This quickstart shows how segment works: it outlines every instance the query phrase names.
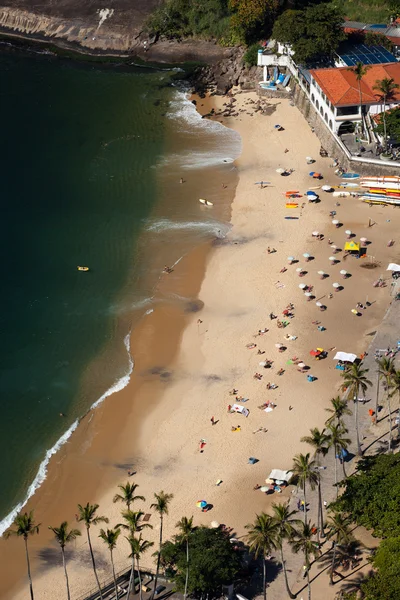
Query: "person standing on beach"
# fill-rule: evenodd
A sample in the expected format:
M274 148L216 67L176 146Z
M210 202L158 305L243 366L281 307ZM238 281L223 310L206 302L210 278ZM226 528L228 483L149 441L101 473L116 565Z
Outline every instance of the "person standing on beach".
M215 419L213 415L211 418L211 422L212 426L215 425L216 421L215 423Z

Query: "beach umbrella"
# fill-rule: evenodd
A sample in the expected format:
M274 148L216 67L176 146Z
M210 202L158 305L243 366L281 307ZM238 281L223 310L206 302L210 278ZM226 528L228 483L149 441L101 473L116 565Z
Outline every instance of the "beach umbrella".
M293 260L294 262L294 257L290 256L286 259L288 260L289 264L292 264Z
M313 178L317 178L318 179L322 177L323 176L319 173L314 172L312 176Z
M276 349L277 347L278 349L283 347L283 344L279 343L276 343L275 345Z
M305 363L301 362L296 365L301 368L304 368L306 366Z
M333 221L332 219L332 224L336 226L337 228L339 224L339 221L335 219Z
M356 309L351 309L351 312L356 315L360 314L359 313Z
M274 480L270 478L266 478L268 479L265 479L265 483L269 484L267 485L274 484Z
M361 237L360 240L360 242L364 244L368 241L366 237Z
M219 528L220 524L216 521L212 521L211 523L211 527L215 529Z
M303 253L303 256L306 260L307 263L310 257L310 254L308 253Z
M329 259L330 261L335 262L336 260L337 259L333 256L330 256Z
M331 249L332 249L334 254L335 254L339 251L337 246L335 245L331 245Z
M298 287L303 290L307 287L307 285L303 283L301 285L300 283Z
M317 237L320 235L318 231L313 231L312 234L312 236Z
M276 169L276 172L279 174L281 174L285 172L285 169L281 168L277 168L279 169Z
M346 278L347 274L347 271L345 270L340 270L340 274L344 277L342 278Z
M314 176L315 172L310 172L309 174L312 178Z
M307 191L306 194L308 196L314 196L316 195L315 192L316 191Z
M310 292L306 292L305 295L308 299L310 301L312 297L312 293Z
M352 235L352 231L350 230L345 230L345 234L346 234L348 239L350 239Z
M319 274L321 279L324 279L325 275L325 272L323 271L318 271L318 275Z
M322 307L322 303L319 301L317 301L316 304L317 307Z
M309 201L313 201L318 199L318 196L315 194L311 195L308 195L308 199Z
M321 189L324 191L329 192L333 189L330 185L323 185Z
M337 290L341 287L339 283L336 282L331 285L336 289L334 290Z
M301 267L297 267L299 268L296 268L296 272L300 275L298 276L302 276L303 270Z
M201 508L205 508L207 505L207 501L203 500L201 500L196 502L196 507Z

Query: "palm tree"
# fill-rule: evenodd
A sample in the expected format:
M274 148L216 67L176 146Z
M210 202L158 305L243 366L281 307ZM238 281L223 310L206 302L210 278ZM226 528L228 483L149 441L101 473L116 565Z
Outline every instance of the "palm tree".
M135 533L140 531L145 528L153 528L152 524L144 523L139 522L144 515L144 512L140 511L134 512L130 510L126 510L121 512L124 522L116 525L116 527L124 529L129 531L129 538L125 538L128 539L133 538ZM134 557L133 557L130 577L127 597L128 599L132 588L134 577Z
M262 554L263 560L263 588L264 600L266 600L266 558L277 545L278 522L273 518L265 513L262 513L256 516L254 523L248 524L244 527L250 532L245 536L252 552L254 552L256 559Z
M13 524L17 529L9 529L5 535L6 539L13 536L23 537L25 545L26 557L31 600L34 600L32 580L30 568L30 564L28 548L28 537L39 533L40 524L36 524L34 518L34 512L30 511L29 513L25 512L24 514L21 513L16 516L13 522Z
M163 523L164 515L168 515L168 508L169 504L173 498L173 494L169 494L162 491L158 494L154 493L155 502L151 504L150 508L155 510L159 514L160 518L160 526L159 545L159 549L157 555L157 565L156 570L155 581L151 597L151 600L153 600L157 583L160 565L161 549L162 545L163 533Z
M331 404L331 408L326 408L325 410L330 413L331 413L331 417L327 418L326 424L329 425L332 421L336 421L337 426L342 422L343 417L346 415L351 415L352 413L347 404L347 400L343 399L339 396L335 397L330 400Z
M333 447L335 454L335 476L336 496L338 496L338 492L337 461L339 456L339 452L341 453L346 450L351 441L350 439L342 437L349 431L341 424L335 425L331 423L328 427L330 434L330 447ZM344 461L342 458L342 464L344 477L347 477L345 470Z
M70 600L70 596L69 583L66 565L65 552L65 548L66 544L74 540L79 536L81 536L81 532L76 529L72 529L68 531L68 523L65 521L61 523L60 527L55 527L49 526L49 529L54 533L56 541L58 542L61 548L63 565L66 582L67 594L67 599Z
M364 133L365 129L362 108L362 96L361 83L362 79L367 72L369 67L364 65L362 62L357 62L355 66L347 69L348 71L352 71L355 75L357 81L359 94L360 114L361 120L362 132Z
M118 502L122 502L126 504L128 510L130 510L131 504L138 500L145 501L145 497L140 495L135 495L135 491L139 486L136 484L127 482L125 485L118 485L118 489L119 488L121 492L114 495L113 501L114 503Z
M342 390L349 390L349 394L352 396L355 406L355 424L357 440L357 452L360 457L362 453L359 434L358 407L358 398L360 390L365 396L368 386L372 386L371 381L367 379L366 374L368 373L368 369L363 369L361 364L354 363L342 373L343 381Z
M313 491L318 482L318 475L316 471L316 464L314 460L310 458L310 453L305 454L307 455L298 454L294 457L293 462L292 471L294 476L297 480L298 484L300 484L302 488L304 497L304 523L307 524L307 509L306 486L308 483Z
M118 600L118 590L116 578L115 571L113 556L113 550L115 549L119 535L120 535L121 531L118 527L114 529L106 529L108 530L101 529L99 536L104 542L107 546L110 552L110 556L112 568L114 582L115 594L116 600Z
M294 552L303 552L305 559L305 564L308 589L308 600L311 600L311 587L309 573L311 564L310 561L310 556L316 557L319 553L319 543L313 540L312 539L314 526L307 524L302 524L301 528L295 532L294 536L290 543Z
M180 521L175 525L179 530L178 539L181 541L186 543L186 574L184 594L184 600L186 600L187 594L188 581L189 573L189 538L193 530L193 516L189 519L186 517L182 517Z
M391 380L391 385L392 389L391 396L394 396L397 392L399 403L400 405L400 370L396 370L393 374ZM400 418L398 418L398 438L400 435ZM398 417L400 416L398 412Z
M272 503L273 514L273 518L277 526L277 545L280 551L282 565L284 573L286 589L289 597L293 600L297 597L290 590L288 582L286 566L283 553L283 542L286 540L291 540L295 533L295 525L296 525L302 522L298 519L294 519L292 518L296 511L290 511L288 504L278 504Z
M327 524L328 531L327 536L328 539L333 539L333 554L330 575L330 584L333 585L333 577L335 565L336 551L338 545L346 545L352 541L353 537L350 528L351 520L349 516L347 516L340 512L334 512L328 517Z
M390 400L392 395L390 389L392 386L392 378L395 373L394 359L390 358L382 357L378 362L378 370L379 378L383 380L388 404L389 433L389 441L388 452L391 453L392 443L392 426L391 409L391 405Z
M382 120L383 124L384 136L384 149L387 150L387 142L386 119L386 104L387 100L393 100L395 95L394 93L400 86L395 82L393 78L384 78L384 79L376 81L376 85L373 86L373 89L378 91L379 98L383 105Z
M93 569L95 577L99 591L101 600L103 600L101 588L97 573L96 568L95 560L92 547L90 535L90 528L92 525L96 525L100 523L108 523L109 519L104 516L96 516L97 509L100 508L98 504L92 505L88 503L84 506L78 504L78 522L83 522L86 528L89 548L92 562Z
M132 571L134 571L134 563L135 557L137 562L137 568L139 580L139 588L140 600L142 600L142 587L140 565L140 558L148 549L154 545L154 542L150 542L142 539L141 534L138 539L131 535L126 538L130 545L131 549L131 553L129 556L132 560ZM131 581L130 581L127 598L129 600L131 589Z
M330 437L329 435L325 433L325 429L321 431L317 428L314 428L310 430L311 435L302 437L300 441L307 443L313 447L315 451L314 455L317 465L319 470L321 457L326 455L329 449ZM321 475L318 471L317 483L318 489L318 525L317 529L318 541L319 541L320 531L323 538L324 537L323 522L323 510L321 482Z

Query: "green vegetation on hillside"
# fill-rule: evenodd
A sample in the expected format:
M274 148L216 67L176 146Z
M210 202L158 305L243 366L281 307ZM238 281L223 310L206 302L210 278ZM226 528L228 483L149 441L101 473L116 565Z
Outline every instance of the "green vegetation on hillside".
M387 24L391 13L390 2L383 0L342 0L340 5L346 17L350 20L373 24Z

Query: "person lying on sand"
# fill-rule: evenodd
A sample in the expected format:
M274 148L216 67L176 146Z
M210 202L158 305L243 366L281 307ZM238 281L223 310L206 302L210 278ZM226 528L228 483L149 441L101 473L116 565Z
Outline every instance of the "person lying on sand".
M257 355L260 355L265 354L265 351L263 351L259 349L257 352Z
M238 389L234 388L233 389L229 391L229 395L236 395L238 393Z
M273 313L271 312L269 315L270 320L276 319L278 317Z
M173 269L170 267L166 265L165 264L163 271L163 273L165 273L169 274L173 272Z
M280 273L283 273L287 271L287 269L288 268L284 267L280 270Z
M263 376L263 375L259 373L255 373L253 376L254 379L261 380Z
M282 368L277 372L277 376L278 375L280 376L284 374L285 370Z
M240 433L241 429L241 426L240 425L238 426L232 426L231 431L233 432L237 432L239 431Z
M262 486L260 484L256 484L253 488L254 491L255 489L255 491L260 489Z

